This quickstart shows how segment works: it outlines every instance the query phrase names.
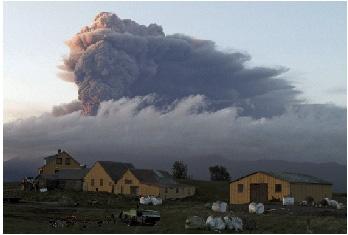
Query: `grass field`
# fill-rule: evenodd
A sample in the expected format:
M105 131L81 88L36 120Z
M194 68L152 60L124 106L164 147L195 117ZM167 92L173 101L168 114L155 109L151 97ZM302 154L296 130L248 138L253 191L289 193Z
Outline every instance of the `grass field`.
M191 181L197 188L197 194L192 198L174 201L166 201L160 206L145 206L161 212L161 221L159 225L153 226L128 226L118 221L114 223L101 223L113 214L117 214L122 210L136 207L137 201L131 198L104 193L72 192L53 191L44 193L24 192L19 192L22 199L22 203L4 203L4 233L215 233L214 231L204 230L185 230L185 221L188 216L197 215L206 218L213 213L210 208L205 207L205 203L220 200L228 201L228 183L222 182ZM247 206L237 206L230 208L236 216L247 216L255 220L257 228L243 233L305 233L309 232L306 220L310 220L310 230L314 233L347 233L346 210L337 211L332 209L295 207L284 211L279 204L269 204L265 208L277 208L275 212L259 215L248 214ZM79 222L70 227L52 228L49 224L50 219L57 219L75 215ZM90 205L90 200L97 200L98 204ZM345 200L345 195L340 195L340 201ZM73 202L78 202L79 206L73 206ZM5 189L11 187L7 183ZM16 187L12 184L12 190ZM225 233L233 233L226 230Z

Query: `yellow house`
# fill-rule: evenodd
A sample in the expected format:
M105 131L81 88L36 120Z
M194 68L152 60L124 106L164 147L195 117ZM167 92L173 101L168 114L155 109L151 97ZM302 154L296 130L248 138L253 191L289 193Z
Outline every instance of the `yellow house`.
M94 191L98 192L98 191L114 193L118 193L116 190L116 186L117 182L127 170L129 168L135 168L131 163L125 163L109 161L97 161L91 168L84 178L84 182L83 191Z
M38 171L39 175L52 175L58 173L60 170L65 169L80 169L82 168L79 162L77 161L70 155L66 152L59 149L58 148L58 153L54 155L50 156L44 158L44 165L39 168Z
M172 177L168 172L160 170L138 169L131 168L127 170L117 182L116 189L116 193L138 196L158 196L164 199L168 199L183 198L195 195L195 187L190 185L178 184Z
M332 194L332 184L319 178L303 174L285 172L279 173L258 171L235 180L230 183L230 204L242 204L252 202L265 202L274 199L281 199L284 197L289 196L294 197L296 202L304 200L308 196L312 197L316 202L326 197L331 198Z

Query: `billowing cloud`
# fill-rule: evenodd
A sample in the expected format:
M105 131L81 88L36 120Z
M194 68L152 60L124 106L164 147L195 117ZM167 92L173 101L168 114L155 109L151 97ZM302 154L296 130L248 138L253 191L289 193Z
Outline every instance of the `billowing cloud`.
M81 102L77 100L76 100L69 103L64 103L59 105L53 106L52 111L52 115L55 116L62 116L76 111L80 111L82 109L81 104Z
M74 112L67 115L56 117L48 113L38 117L13 122L4 125L4 159L15 158L41 158L43 153L62 148L66 149L83 157L86 162L91 163L97 159L126 160L136 163L145 161L149 163L166 159L186 159L192 156L205 156L211 154L235 160L273 159L286 160L326 162L330 160L346 164L346 110L338 107L327 105L302 105L294 106L281 115L270 118L253 118L239 115L240 110L234 106L214 111L207 111L208 103L204 96L199 95L187 97L161 109L155 106L156 98L152 96L138 97L130 99L124 98L114 101L103 102L96 116L81 116L79 112Z
M70 49L70 54L64 61L64 65L60 66L62 70L61 76L64 80L73 81L78 85L78 98L82 103L83 113L89 115L96 115L100 102L112 99L116 100L123 97L144 96L150 94L157 94L162 100L155 105L160 106L191 95L205 95L210 101L210 109L215 110L231 106L238 106L242 108L242 115L250 115L254 117L269 117L283 113L288 106L299 103L295 96L299 93L288 81L281 79L281 75L288 70L282 67L269 68L265 67L246 68L245 63L252 58L245 53L237 52L230 53L217 50L214 42L207 40L202 40L179 34L171 35L165 35L161 26L154 24L147 26L141 25L129 19L121 19L115 14L103 12L96 16L91 26L86 26L78 33L66 42Z
M297 98L298 91L281 76L288 70L282 67L273 68L263 67L248 68L245 63L252 58L244 53L218 51L212 41L195 39L184 35L165 35L161 27L154 24L144 26L130 20L123 20L111 13L99 13L91 26L87 26L66 43L70 48L70 53L61 66L61 76L64 80L76 83L78 87L78 101L54 107L51 113L46 113L40 116L11 122L4 125L4 159L39 159L59 148L65 149L89 165L97 160L127 161L142 167L157 167L166 162L181 159L199 163L200 159L214 156L220 159L239 160L274 159L280 160L325 162L332 161L346 164L346 110L332 105L317 105L303 104Z

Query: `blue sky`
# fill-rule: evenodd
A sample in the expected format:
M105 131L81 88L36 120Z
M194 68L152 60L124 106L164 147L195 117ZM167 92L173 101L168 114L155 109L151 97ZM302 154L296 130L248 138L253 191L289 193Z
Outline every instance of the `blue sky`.
M122 18L130 18L142 24L156 23L162 25L166 34L181 33L198 38L214 40L221 50L240 50L248 53L253 57L250 66L264 65L271 66L281 65L291 69L284 76L305 93L301 96L309 103L332 103L346 107L347 50L346 37L346 2L222 2L218 3L206 2L66 2L5 2L4 7L4 86L5 122L19 118L23 118L50 110L53 105L70 101L77 98L77 90L74 84L65 82L57 78L57 65L61 64L61 58L69 52L64 42L80 30L82 26L90 24L96 14L101 11L108 11L116 13Z

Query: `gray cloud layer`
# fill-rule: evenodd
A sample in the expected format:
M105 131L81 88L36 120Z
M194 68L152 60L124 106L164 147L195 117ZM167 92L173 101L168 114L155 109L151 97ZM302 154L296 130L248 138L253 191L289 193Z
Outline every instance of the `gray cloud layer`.
M27 159L40 158L60 147L82 158L88 163L103 159L107 160L130 161L134 163L145 162L150 167L157 161L164 161L170 159L185 159L211 155L236 160L272 159L296 161L313 161L320 162L335 161L346 164L346 109L328 105L306 105L295 99L298 92L286 80L279 78L287 69L262 67L246 68L245 62L250 60L250 56L240 52L228 53L217 51L213 42L180 35L165 36L161 27L154 24L147 26L140 25L130 20L121 20L116 15L108 13L100 13L90 27L85 27L67 43L71 52L62 67L61 78L78 84L79 100L53 107L52 113L4 124L4 159L19 158ZM80 116L81 107L84 113L92 116Z
M79 100L81 100L84 114L95 115L100 102L112 99L116 100L122 97L132 97L156 94L162 99L156 104L159 106L190 95L202 94L210 99L210 107L215 110L233 105L242 107L243 115L251 115L255 117L269 117L283 113L289 105L298 103L296 96L299 92L284 79L278 77L288 70L282 67L274 68L261 67L247 68L244 63L251 59L249 55L239 52L229 53L216 50L214 41L202 40L179 34L165 36L161 26L154 24L144 26L130 20L123 20L114 14L104 12L97 15L91 26L86 26L67 43L70 49L69 57L63 62L61 79L73 81L78 85L79 95Z
M231 107L214 111L206 111L207 103L202 95L186 97L163 110L155 107L156 99L152 96L138 97L131 99L122 98L116 101L103 102L96 116L83 117L78 111L67 115L56 117L51 114L45 114L40 117L27 119L10 123L4 125L4 153L5 159L16 157L33 158L42 157L43 154L61 147L85 157L87 162L92 162L96 159L126 160L131 159L136 162L145 160L149 162L163 158L177 158L184 159L188 157L213 154L235 160L272 159L300 161L314 161L318 162L335 161L346 164L346 110L331 105L303 105L295 106L279 116L257 119L238 115L238 108Z

